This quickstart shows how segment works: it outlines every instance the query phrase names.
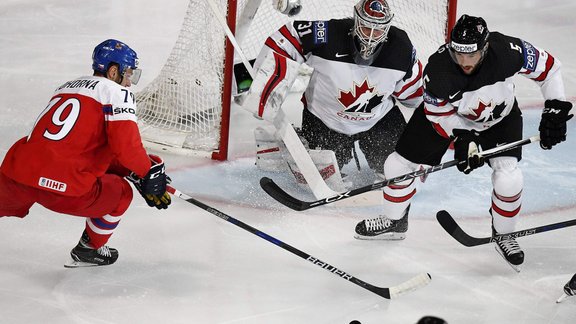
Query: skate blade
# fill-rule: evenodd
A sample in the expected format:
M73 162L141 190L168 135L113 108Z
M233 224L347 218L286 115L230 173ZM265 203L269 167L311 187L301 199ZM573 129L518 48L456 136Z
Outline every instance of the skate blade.
M84 262L71 259L69 262L64 264L64 267L67 268L74 268L85 267L89 267L100 266L97 264Z
M562 302L569 297L570 297L570 296L564 293L561 297L556 300L556 303L560 303Z
M495 246L495 249L498 253L510 267L518 273L520 273L521 269L520 265L515 265L509 262L503 254L498 248L499 247Z
M406 235L405 233L385 233L387 234L383 234L372 236L365 236L360 234L356 234L353 236L357 239L362 240L388 240L392 241L397 240L401 240L405 239Z

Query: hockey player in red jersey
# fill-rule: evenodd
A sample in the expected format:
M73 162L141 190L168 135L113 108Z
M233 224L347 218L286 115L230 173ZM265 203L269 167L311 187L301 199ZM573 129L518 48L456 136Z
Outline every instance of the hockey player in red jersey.
M354 146L357 141L371 169L378 173L382 173L385 158L391 153L406 124L404 117L396 104L397 100L408 108L416 108L422 101L422 65L406 32L392 25L393 14L386 0L360 0L352 9L355 18L335 19L324 21L305 21L297 20L286 24L268 38L254 65L257 69L271 50L298 63L305 63L314 69L302 99L304 106L302 117L302 134L311 149L333 150L340 168L352 159Z
M136 120L136 108L134 98L128 87L138 82L141 70L137 68L138 62L137 54L127 45L117 40L109 39L96 46L93 52L93 76L86 76L64 83L56 89L46 108L42 111L30 133L15 143L8 151L0 168L0 217L5 216L25 217L33 204L37 203L55 212L77 216L86 217L85 229L78 244L71 251L73 262L67 266L106 265L114 263L118 257L118 251L105 245L132 200L132 189L125 177L132 181L149 205L161 209L167 208L171 201L166 189L167 180L163 161L157 156L148 155L142 145Z
M482 18L463 15L452 30L450 43L442 46L430 58L424 72L424 103L416 110L398 143L396 149L385 162L385 174L388 179L417 170L420 165L438 165L454 138L454 154L456 159L463 162L457 168L466 174L484 164L484 158L478 154L480 149L484 150L521 139L523 122L514 91L513 76L519 74L534 80L541 88L545 103L539 127L542 148L547 150L566 139L566 123L572 116L570 112L572 104L566 101L559 60L547 52L525 41L496 32L489 32L486 23ZM492 168L492 183L493 187L490 210L493 232L502 234L514 231L521 205L523 177L517 163L521 158L521 147L492 156L486 163ZM362 221L356 227L356 237L362 239L403 239L408 228L408 213L411 200L416 192L415 183L411 180L384 188L384 216ZM516 269L524 261L524 254L514 238L496 242L496 250Z

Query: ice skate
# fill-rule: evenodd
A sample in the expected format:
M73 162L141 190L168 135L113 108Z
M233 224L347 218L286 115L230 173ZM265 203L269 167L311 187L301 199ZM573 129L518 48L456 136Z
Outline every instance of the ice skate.
M576 295L576 273L565 285L563 289L564 293L561 297L557 299L556 303L560 303L569 297L572 296Z
M89 239L88 235L84 232L79 242L70 252L71 260L63 266L67 268L89 267L94 266L111 265L118 259L118 250L107 246L103 246L97 249L91 248L88 243Z
M520 266L524 260L524 253L514 238L510 237L504 237L500 240L495 242L495 249L507 262L515 271L520 272ZM494 229L492 230L495 235L497 234Z
M408 215L407 211L402 218L398 220L394 220L390 219L385 216L380 216L377 218L364 220L357 224L355 230L356 234L354 238L364 240L401 240L405 238L405 235L408 229Z

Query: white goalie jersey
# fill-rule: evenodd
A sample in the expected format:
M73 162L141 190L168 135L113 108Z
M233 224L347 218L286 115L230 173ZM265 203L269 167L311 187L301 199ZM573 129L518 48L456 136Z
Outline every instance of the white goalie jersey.
M352 52L353 48L351 32L353 22L352 18L326 21L296 21L286 24L268 38L255 64L257 69L270 50L301 63L305 63L314 69L308 86L302 100L306 109L319 118L332 130L349 135L360 133L373 127L395 104L398 99L405 107L416 108L422 101L422 77L423 67L417 57L416 52L406 33L400 29L391 26L388 38L378 56L370 66L358 65L354 61Z

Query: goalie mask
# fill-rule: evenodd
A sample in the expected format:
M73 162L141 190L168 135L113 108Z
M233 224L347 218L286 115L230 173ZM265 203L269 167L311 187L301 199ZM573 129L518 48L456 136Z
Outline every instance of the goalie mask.
M354 6L354 24L352 32L355 54L355 61L357 64L370 65L382 47L381 45L386 41L393 16L389 6L386 0L361 0Z
M141 74L141 70L137 68L138 64L138 58L136 52L123 42L112 39L108 39L96 46L93 52L92 57L93 62L92 66L93 70L105 74L112 63L113 64L118 64L121 77L129 77L132 84L137 84ZM131 73L125 73L131 68Z

